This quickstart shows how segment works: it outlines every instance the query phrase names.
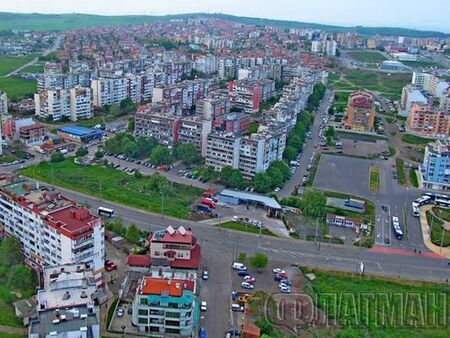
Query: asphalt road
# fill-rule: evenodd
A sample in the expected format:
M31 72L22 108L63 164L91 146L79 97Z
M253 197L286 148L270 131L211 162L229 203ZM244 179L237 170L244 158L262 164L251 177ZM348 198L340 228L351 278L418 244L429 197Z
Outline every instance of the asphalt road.
M104 206L113 208L126 224L135 223L140 229L147 230L163 229L170 225L177 227L181 225L192 229L203 245L202 257L208 257L208 265L223 263L221 259L216 261L216 257L232 257L232 253L244 251L248 254L261 251L267 253L270 259L282 262L299 264L314 267L354 272L362 260L366 267L366 273L379 275L392 276L412 279L442 282L450 277L450 268L447 264L448 260L433 258L411 252L406 255L398 255L382 253L356 247L328 244L315 245L317 243L285 238L277 238L255 235L218 228L214 226L186 220L180 220L129 208L103 201L99 199L60 189L66 196L78 202L87 204L94 213L99 206Z
M327 90L319 106L315 115L314 123L310 129L312 135L310 140L304 146L302 155L299 161L300 164L297 168L295 172L291 177L286 183L284 187L278 193L279 198L287 197L291 195L294 191L296 186L301 184L302 176L307 172L307 168L309 160L312 154L315 150L313 146L319 142L319 130L322 119L324 117L328 114L328 110L330 106L329 101L330 97L332 93L330 90Z

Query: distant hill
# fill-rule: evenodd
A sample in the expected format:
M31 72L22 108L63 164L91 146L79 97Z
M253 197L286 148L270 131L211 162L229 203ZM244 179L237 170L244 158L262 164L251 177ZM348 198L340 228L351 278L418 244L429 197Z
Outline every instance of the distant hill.
M0 12L0 31L16 29L17 30L50 31L73 29L101 26L114 25L140 24L173 19L187 19L199 17L211 17L241 23L264 26L265 25L273 25L288 28L310 28L323 30L333 32L354 32L364 35L395 35L411 37L439 37L441 38L450 37L450 34L434 31L426 31L392 27L365 27L361 26L351 27L336 26L283 20L278 20L244 17L222 14L212 14L200 13L158 16L108 16L81 14L25 14Z

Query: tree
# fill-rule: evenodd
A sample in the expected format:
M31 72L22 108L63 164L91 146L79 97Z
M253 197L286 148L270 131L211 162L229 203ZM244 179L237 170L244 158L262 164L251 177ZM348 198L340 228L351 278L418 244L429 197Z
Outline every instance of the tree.
M149 159L152 164L159 165L163 165L171 163L172 159L171 157L170 150L166 147L159 145L152 150Z
M266 254L257 252L257 253L250 257L250 262L251 266L259 271L260 271L266 267L268 263L268 258Z
M316 191L307 191L303 196L301 203L301 209L304 215L315 218L323 217L326 212L325 206L326 208L326 196L322 192Z
M6 237L2 242L0 246L0 264L10 266L18 264L22 262L23 258L22 254L21 245L19 241L13 237Z
M8 283L10 288L18 290L30 290L36 285L36 281L32 272L29 268L22 264L19 264L12 266L9 275L9 279Z
M135 243L139 243L141 239L140 231L134 223L132 223L128 228L126 231L126 233L125 238L130 242Z
M131 133L133 133L135 129L135 119L136 118L132 117L130 119L129 117L128 124L128 131Z
M238 254L237 261L241 263L245 263L245 262L247 258L247 256L245 252L241 252Z
M76 157L82 157L86 155L87 153L88 155L88 153L87 149L83 147L79 147L76 152L76 154L75 152Z
M293 146L287 145L284 151L283 157L288 161L292 161L296 159L298 152Z
M235 188L240 188L243 184L243 178L241 172L237 169L235 169L229 166L223 167L219 175L221 182L227 186Z
M282 181L286 181L290 176L290 170L287 164L283 161L275 161L270 164L270 165L267 171L267 172L273 179L275 175L271 173L275 170L278 170L280 175L281 175ZM278 175L278 172L276 172L276 175Z
M325 134L326 137L335 138L336 133L334 128L333 126L329 126L326 131Z
M215 171L213 167L211 166L205 166L203 171L201 175L204 179L208 181L212 179L215 175Z
M252 184L256 192L262 193L266 193L270 191L272 187L273 184L270 176L266 173L259 173L254 176L252 180Z
M98 160L102 159L104 155L102 151L98 150L97 150L95 154L95 158Z
M184 144L178 144L174 149L175 156L179 159L188 164L197 163L200 161L200 156L194 144L190 143L186 143Z
M122 219L119 217L117 217L114 221L114 222L111 226L111 230L118 235L124 236L122 235L124 235L126 231L124 227L123 226Z
M56 151L51 154L51 156L50 161L56 163L54 162L59 162L64 161L64 156L58 151Z

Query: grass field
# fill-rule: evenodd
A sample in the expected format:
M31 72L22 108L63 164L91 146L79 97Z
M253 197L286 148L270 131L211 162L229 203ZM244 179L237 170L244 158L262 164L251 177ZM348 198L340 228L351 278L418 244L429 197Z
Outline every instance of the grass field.
M25 68L21 70L21 73L43 73L44 71L44 67L41 65L30 65L32 66L25 67Z
M227 221L229 222L220 223L219 227L238 231L251 233L258 234L260 233L260 229L256 227L249 225L248 226L232 221ZM275 236L273 233L266 229L262 229L260 234L264 235Z
M402 141L406 143L411 144L424 145L434 141L434 139L429 138L425 138L410 134L404 134L402 137Z
M444 66L438 62L432 61L402 61L402 63L408 66L414 67L427 68L435 67L436 68L445 68L445 66Z
M409 178L410 182L413 187L418 188L419 186L418 178L417 175L416 170L411 168L410 170L409 168Z
M441 208L437 207L434 207L433 210L434 213L439 217L444 220L448 222L450 222L450 209Z
M437 218L429 211L427 211L426 214L428 225L430 226L431 232L431 242L440 247L442 242L442 247L446 247L450 246L450 233L449 231L445 231L443 227L443 221Z
M6 333L0 332L0 338L22 338L26 337L25 335L13 334Z
M110 201L153 212L161 213L162 196L155 187L157 184L156 180L152 177L137 178L126 174L121 171L102 166L83 166L75 164L72 157L61 162L53 163L53 180L52 177L52 166L48 163L42 163L37 166L35 171L33 166L18 171L19 173L32 178L36 175L36 179L50 183L53 181L55 185L90 195L103 198ZM197 188L175 183L172 183L172 191L165 193L163 202L164 206L164 214L184 219L188 217L192 204L197 196L201 194L202 190Z
M386 58L386 57L379 52L377 51L350 51L348 52L347 52L353 59L360 62L369 63L379 63L387 59Z
M400 159L401 158L396 158L396 167L397 179L398 183L402 185L406 184L406 177L404 165L404 160Z
M369 187L372 192L377 192L379 191L380 179L380 172L379 167L375 166L371 166L370 169Z
M340 328L339 337L394 337L398 338L403 337L448 337L447 316L450 309L450 287L445 284L439 284L410 281L380 277L319 270L312 270L317 278L304 290L316 300L316 305L325 311L331 325L337 324ZM310 269L302 269L306 272L310 272Z
M35 93L37 89L37 85L36 81L17 78L10 78L0 77L0 89L6 93L9 99L15 97L17 98L32 97L33 93Z
M31 55L24 56L20 56L16 57L12 56L0 56L0 76L2 76L6 75L12 71L13 71L23 65L26 64L35 58L37 56L34 54L29 54Z

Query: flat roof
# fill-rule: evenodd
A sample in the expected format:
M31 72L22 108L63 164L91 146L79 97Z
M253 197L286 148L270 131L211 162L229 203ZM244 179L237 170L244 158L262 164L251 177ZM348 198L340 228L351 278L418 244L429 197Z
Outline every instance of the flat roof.
M58 129L58 131L71 134L78 136L85 136L91 134L101 133L103 132L94 129L80 126L66 126Z
M256 194L237 191L226 189L224 189L219 195L236 198L240 200L250 201L259 203L264 204L264 205L273 209L281 209L280 205L274 198Z

